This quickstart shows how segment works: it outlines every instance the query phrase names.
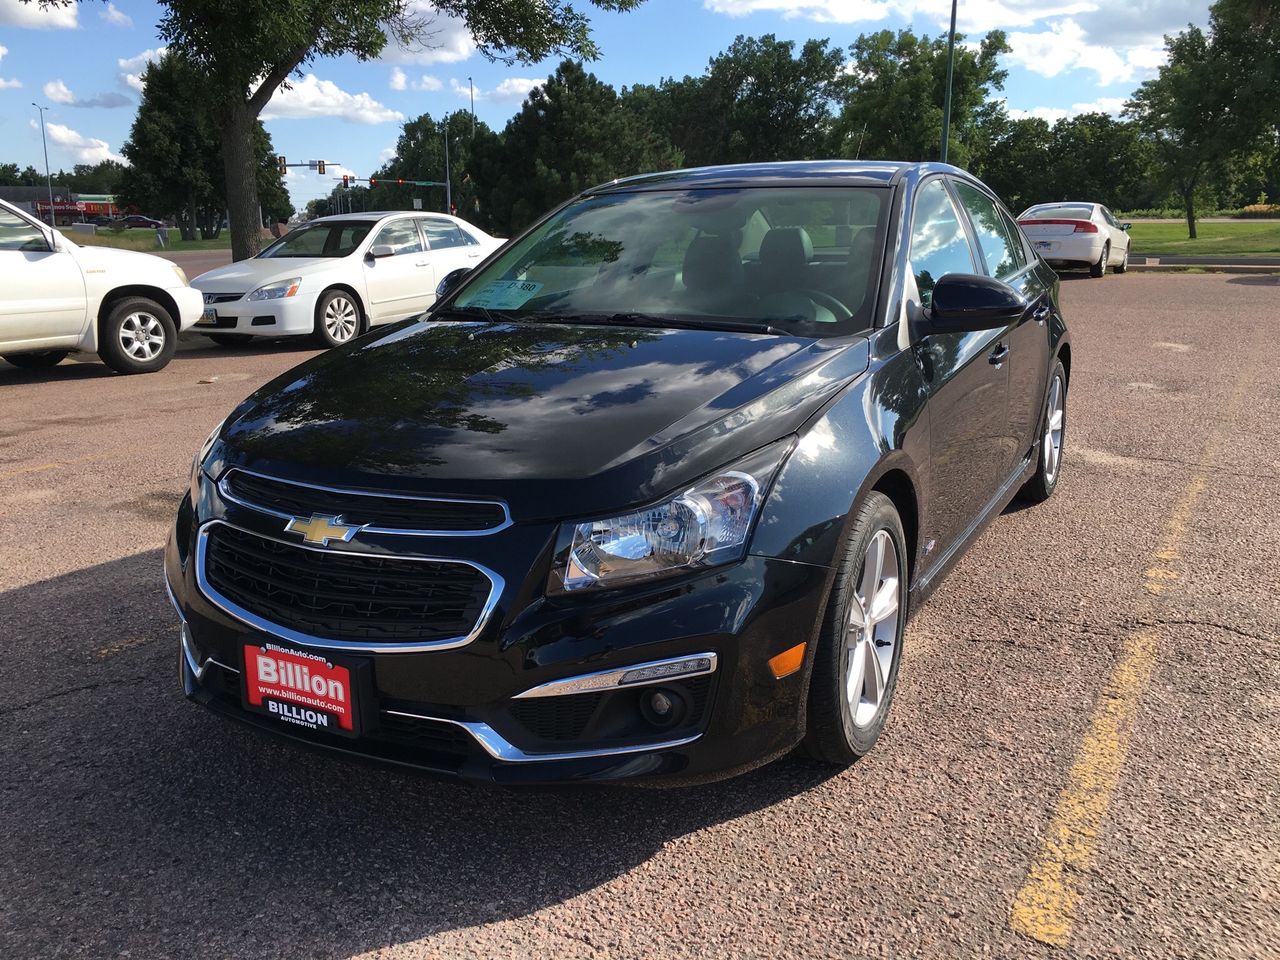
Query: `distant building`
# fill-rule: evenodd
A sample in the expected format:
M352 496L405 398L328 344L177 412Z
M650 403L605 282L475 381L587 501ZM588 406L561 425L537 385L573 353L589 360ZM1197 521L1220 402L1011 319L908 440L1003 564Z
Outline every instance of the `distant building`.
M65 185L53 184L53 210L57 225L62 226L77 222L83 222L96 216L117 217L123 215L112 195L73 194ZM47 223L49 212L49 190L47 185L0 187L0 197Z

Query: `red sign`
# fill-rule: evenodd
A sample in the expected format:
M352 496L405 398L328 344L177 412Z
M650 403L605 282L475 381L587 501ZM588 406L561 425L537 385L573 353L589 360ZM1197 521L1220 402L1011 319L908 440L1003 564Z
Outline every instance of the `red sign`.
M331 663L322 656L284 648L268 643L262 646L244 645L245 692L249 706L283 721L313 730L350 733L354 731L354 711L351 672L347 667Z

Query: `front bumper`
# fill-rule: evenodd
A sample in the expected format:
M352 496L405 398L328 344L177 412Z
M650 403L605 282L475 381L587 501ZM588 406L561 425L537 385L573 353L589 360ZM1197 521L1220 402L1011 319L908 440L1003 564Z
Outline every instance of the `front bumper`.
M188 286L168 290L178 308L179 315L174 318L180 332L192 328L200 319L204 308L202 296L200 292Z
M448 543L450 550L479 551L502 580L493 613L473 640L449 649L352 654L370 665L372 677L366 714L375 720L355 739L293 728L242 707L242 646L280 636L235 616L204 594L197 576L195 509L186 498L165 553L166 584L182 622L179 661L184 693L229 718L314 746L472 780L509 785L634 780L677 783L716 779L759 765L792 749L803 735L803 710L813 646L829 586L828 568L754 556L734 565L645 587L566 599L544 597L546 548L555 530L517 524L494 536ZM529 698L518 695L566 678L693 656L713 656L713 671L600 692ZM657 688L668 692L685 706L684 720L671 729L650 728L639 718L642 697ZM800 642L809 642L805 666L797 673L776 680L767 660ZM236 523L257 522L228 503L223 516Z
M201 305L201 312L214 311L213 319L201 318L194 329L202 333L233 333L266 336L303 335L314 332L314 297L301 293L293 297L276 300L247 301L242 297L236 300Z

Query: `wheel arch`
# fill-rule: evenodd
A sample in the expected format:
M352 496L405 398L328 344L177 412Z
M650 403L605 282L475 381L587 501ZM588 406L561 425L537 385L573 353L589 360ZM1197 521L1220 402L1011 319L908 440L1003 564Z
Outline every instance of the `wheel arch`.
M101 343L102 327L114 306L121 300L136 296L152 300L165 309L174 325L177 333L181 320L181 315L177 304L169 293L162 288L144 284L133 284L113 288L102 297L94 322L91 326L91 343L85 345L82 349L96 351Z
M361 314L361 328L356 335L366 332L371 328L370 314L362 296L353 285L343 281L336 281L327 284L317 295L313 309L313 315L318 320L321 301L325 295L333 291L341 291L350 295L354 301Z
M1069 342L1063 341L1060 346L1058 352L1058 358L1063 364L1065 380L1065 385L1069 390L1071 377L1071 350Z
M918 560L919 542L919 501L916 487L910 476L905 470L895 466L882 473L872 484L871 491L881 493L892 502L900 518L907 541L908 574L909 582L913 581Z

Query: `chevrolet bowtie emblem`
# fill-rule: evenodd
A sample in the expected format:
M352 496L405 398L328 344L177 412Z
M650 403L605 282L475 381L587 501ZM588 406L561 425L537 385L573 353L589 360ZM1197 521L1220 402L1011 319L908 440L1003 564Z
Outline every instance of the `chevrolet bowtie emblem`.
M300 533L307 543L326 545L332 540L347 542L362 528L358 525L344 525L340 516L313 514L310 518L293 517L285 527L286 532Z

